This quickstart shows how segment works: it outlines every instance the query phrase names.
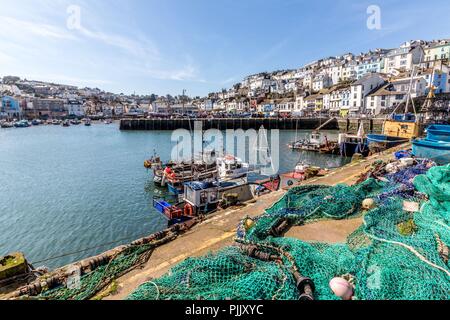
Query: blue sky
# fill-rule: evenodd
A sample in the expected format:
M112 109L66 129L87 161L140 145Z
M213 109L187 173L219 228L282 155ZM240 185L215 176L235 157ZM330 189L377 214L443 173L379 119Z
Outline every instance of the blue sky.
M184 88L190 96L201 95L229 87L251 73L298 67L317 58L350 52L357 53L378 47L391 48L411 39L450 38L450 3L446 1L376 1L336 0L332 1L268 0L73 0L0 0L0 76L17 75L31 79L102 88L116 93L161 94L180 94ZM369 30L366 26L369 5L378 5L381 10L381 30ZM66 9L74 5L80 7L80 28L67 28L67 22L70 16Z

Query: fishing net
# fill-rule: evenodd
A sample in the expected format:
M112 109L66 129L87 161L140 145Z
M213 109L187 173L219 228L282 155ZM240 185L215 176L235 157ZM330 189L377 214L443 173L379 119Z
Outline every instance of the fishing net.
M427 160L416 165L385 176L384 181L369 179L355 186L338 185L334 187L318 186L303 186L292 189L283 198L250 224L247 218L238 226L237 245L226 248L217 253L198 258L189 258L174 268L165 276L144 284L127 298L134 300L179 299L188 300L209 299L255 300L260 299L295 300L301 298L293 268L303 276L311 278L315 285L314 299L333 300L337 298L330 289L329 282L333 277L345 277L355 286L355 298L365 300L389 299L450 300L450 271L448 261L448 246L450 242L449 220L450 216L450 167L433 167ZM273 231L283 220L291 225L299 225L325 219L347 219L363 215L364 224L350 235L346 243L336 244L310 243L291 238L277 237ZM362 208L362 201L367 198L374 199L375 207L367 211ZM249 253L245 246L251 246L260 252L258 257ZM408 209L411 203L421 208L419 213Z
M152 244L147 244L143 245L139 245L128 248L111 260L109 264L100 266L93 271L81 277L79 287L71 289L66 286L60 286L54 289L43 292L39 297L40 299L63 300L84 300L92 298L100 291L108 285L115 279L128 271L137 265L141 264L147 260L154 247Z

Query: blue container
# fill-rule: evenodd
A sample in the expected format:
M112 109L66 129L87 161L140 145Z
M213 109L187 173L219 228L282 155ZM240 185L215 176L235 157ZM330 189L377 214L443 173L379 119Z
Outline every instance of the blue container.
M168 208L172 206L164 200L154 200L154 201L153 205L156 210L161 213L164 214L166 208Z

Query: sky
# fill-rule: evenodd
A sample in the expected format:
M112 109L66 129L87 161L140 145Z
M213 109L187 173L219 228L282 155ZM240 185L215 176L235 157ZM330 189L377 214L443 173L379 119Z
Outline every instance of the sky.
M189 96L203 96L208 93L230 87L248 75L266 71L297 68L309 62L328 56L334 56L349 52L358 53L377 48L394 48L408 40L450 38L450 1L350 0L171 0L0 0L0 76L15 75L31 80L50 81L84 87L97 87L114 93L137 94L180 95L184 88ZM380 8L380 29L367 28L367 21L373 13L367 11L372 4Z

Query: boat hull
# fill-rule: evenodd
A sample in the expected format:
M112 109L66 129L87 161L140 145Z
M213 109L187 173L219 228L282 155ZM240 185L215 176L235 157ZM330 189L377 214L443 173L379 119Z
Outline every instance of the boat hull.
M450 143L450 125L431 125L431 126L427 128L427 139L430 140L437 141L441 141Z
M409 139L407 138L398 137L385 135L371 134L367 135L368 144L369 148L372 153L376 153L384 151L400 145L405 143L409 141Z
M167 185L169 193L170 193L174 195L182 195L184 192L184 187L183 185L179 186L174 185L170 183L167 184Z
M417 140L413 141L413 155L418 158L424 158L432 160L440 165L444 165L450 163L450 142L434 141L426 139L422 140Z

